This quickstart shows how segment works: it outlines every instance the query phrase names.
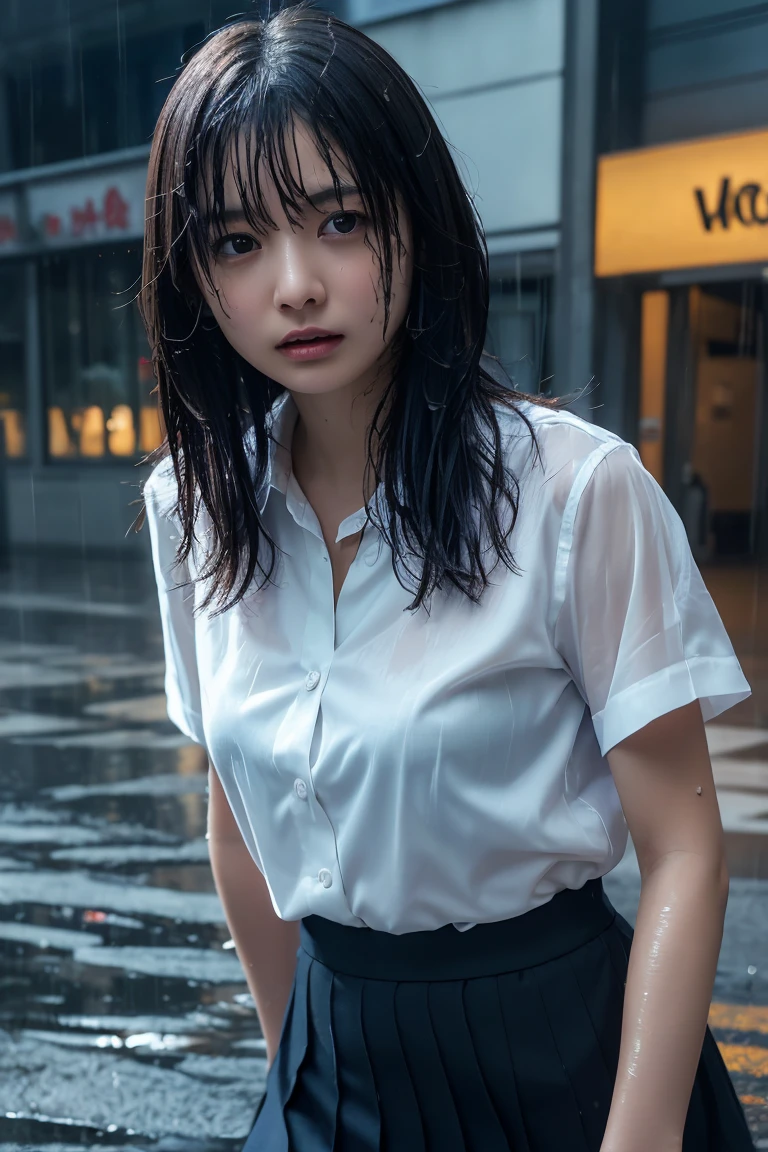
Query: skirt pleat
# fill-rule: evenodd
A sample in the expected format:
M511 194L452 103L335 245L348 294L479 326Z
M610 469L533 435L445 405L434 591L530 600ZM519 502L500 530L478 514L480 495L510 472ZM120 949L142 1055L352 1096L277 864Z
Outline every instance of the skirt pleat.
M569 1134L568 1152L594 1152L587 1143L575 1092L559 1054L540 993L534 968L499 977L499 988L503 1019L518 1083L519 1096L535 1149L558 1149L565 1131Z
M317 921L302 925L302 941L279 1046L244 1152L600 1152L618 1065L625 990L633 930L606 899L598 881L557 897L549 905L504 924L480 925L464 935L446 929L399 938ZM690 1100L682 1152L755 1152L744 1114L712 1032L707 1027Z
M331 1002L334 974L326 967L312 960L306 978L306 1009L307 1033L303 1057L292 1077L294 1085L288 1099L290 1106L285 1114L291 1152L306 1147L327 1152L333 1152L336 1132L336 1118L339 1100L335 1046L331 1023Z
M465 982L464 997L468 1024L473 1036L474 1052L488 1092L507 1138L508 1146L516 1152L533 1152L518 1095L517 1082L503 1021L498 986L498 976L476 978Z
M421 1113L399 1032L395 1007L398 984L393 981L367 981L363 989L363 1022L372 1074L379 1102L381 1118L381 1148L401 1149L405 1152L424 1152L424 1146Z
M581 1123L589 1149L596 1146L604 1133L611 1102L614 1079L604 1061L600 1039L592 1015L599 1016L600 1005L611 985L611 973L605 969L594 971L590 998L595 1004L590 1012L567 957L566 962L543 966L532 970L555 1047L579 1109Z
M566 957L569 973L567 978L571 981L574 994L579 996L588 1014L601 1059L611 1079L618 1064L622 1025L625 978L612 960L612 950L606 944L606 933ZM599 972L600 980L595 978Z
M398 1024L405 1048L411 1080L420 1109L424 1149L429 1152L438 1147L448 1148L459 1146L463 1138L461 1127L450 1085L446 1077L429 1010L428 995L429 984L419 981L399 983L396 1004Z
M465 981L442 981L427 984L429 1014L440 1054L441 1061L450 1090L467 1152L508 1152L508 1142L478 1066L472 1035L468 1027L463 996Z
M332 1029L336 1039L338 1095L336 1152L378 1152L381 1138L381 1125L377 1094L363 1028L363 979L335 974L332 1004Z

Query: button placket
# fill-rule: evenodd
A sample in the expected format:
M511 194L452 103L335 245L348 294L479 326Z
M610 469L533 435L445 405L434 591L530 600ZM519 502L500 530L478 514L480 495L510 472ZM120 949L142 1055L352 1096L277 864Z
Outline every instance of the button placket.
M305 680L299 682L292 736L294 753L291 785L297 803L292 805L299 842L297 846L307 880L313 886L317 903L330 915L347 911L342 884L337 884L337 851L336 834L314 786L312 748L325 689L332 670L335 648L335 616L332 597L332 575L328 552L319 533L312 532L306 542L310 573L309 600L303 647L299 657ZM324 861L334 868L322 867Z

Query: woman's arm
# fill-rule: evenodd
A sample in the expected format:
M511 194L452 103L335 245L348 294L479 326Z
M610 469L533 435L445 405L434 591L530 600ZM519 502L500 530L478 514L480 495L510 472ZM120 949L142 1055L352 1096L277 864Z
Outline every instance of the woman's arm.
M209 851L215 883L248 985L255 1002L266 1044L268 1064L272 1064L279 1042L282 1023L294 975L299 938L299 922L283 921L275 914L264 878L243 841L215 769L209 765L209 794L208 827Z
M637 853L642 887L626 987L620 1056L611 1107L601 1152L680 1152L688 1106L705 1032L721 942L728 889L723 832L699 702L694 702L658 718L608 752L608 759Z

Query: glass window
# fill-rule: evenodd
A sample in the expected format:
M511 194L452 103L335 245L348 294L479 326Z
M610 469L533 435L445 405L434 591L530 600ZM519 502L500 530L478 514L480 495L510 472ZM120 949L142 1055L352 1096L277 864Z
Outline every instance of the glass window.
M486 350L498 358L518 390L534 394L546 390L546 382L551 374L550 365L551 358L549 312L551 281L549 277L492 280Z
M0 93L0 138L7 135L7 147L0 152L0 170L10 170L48 164L148 143L163 101L175 78L182 53L204 39L206 29L202 19L174 28L110 36L107 42L91 44L79 32L77 22L69 29L69 42L65 52L58 42L53 54L41 44L31 59L10 51Z
M47 452L50 459L135 457L156 447L162 439L155 400L150 394L154 386L149 350L135 301L140 278L141 246L137 244L128 247L102 248L45 256L41 263L40 290L44 384L47 421Z
M25 303L26 299L24 266L17 263L0 265L0 300L4 301L0 313L0 418L4 434L6 456L13 458L25 457L27 450L27 417L25 383Z

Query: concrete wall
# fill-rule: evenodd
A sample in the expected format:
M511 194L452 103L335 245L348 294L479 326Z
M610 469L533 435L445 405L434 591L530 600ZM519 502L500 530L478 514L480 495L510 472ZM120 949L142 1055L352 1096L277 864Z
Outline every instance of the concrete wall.
M564 0L474 0L467 4L449 6L365 27L366 33L380 42L419 84L456 154L468 187L477 197L478 208L494 250L531 247L518 235L533 230L557 228L560 218L561 137L564 48Z

